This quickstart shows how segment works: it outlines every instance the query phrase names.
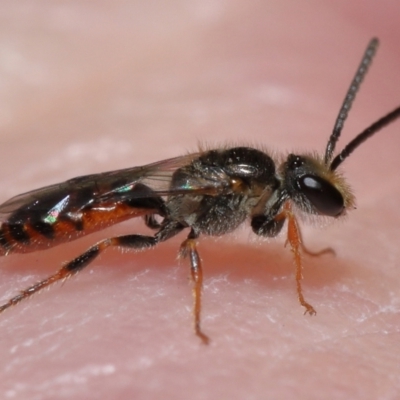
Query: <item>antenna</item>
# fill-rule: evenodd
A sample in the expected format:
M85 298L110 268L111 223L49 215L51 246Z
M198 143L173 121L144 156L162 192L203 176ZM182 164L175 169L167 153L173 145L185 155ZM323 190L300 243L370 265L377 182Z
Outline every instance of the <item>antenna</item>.
M373 38L369 43L367 48L364 54L360 65L346 94L345 98L338 115L331 135L326 148L324 162L328 165L331 161L336 144L339 138L345 122L359 88L366 74L378 47L380 41L376 38ZM360 141L352 150L358 146L361 142ZM363 141L370 136L367 136Z
M398 107L391 112L374 123L359 134L350 142L346 145L344 149L334 158L330 166L330 170L334 170L358 147L364 142L384 127L390 124L396 119L400 117L400 107Z

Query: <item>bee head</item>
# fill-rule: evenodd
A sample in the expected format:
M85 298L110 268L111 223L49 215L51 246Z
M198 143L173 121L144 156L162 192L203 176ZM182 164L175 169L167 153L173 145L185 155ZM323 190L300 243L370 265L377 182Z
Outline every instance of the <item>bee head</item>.
M307 213L338 218L346 213L346 209L354 207L354 197L349 187L342 176L325 165L324 161L315 156L289 154L286 161L281 168L281 173L283 180L284 189L290 198L299 208Z

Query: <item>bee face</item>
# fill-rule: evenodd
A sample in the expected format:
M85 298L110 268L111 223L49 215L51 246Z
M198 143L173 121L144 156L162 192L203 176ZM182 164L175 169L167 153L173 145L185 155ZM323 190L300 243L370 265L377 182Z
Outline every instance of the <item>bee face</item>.
M284 189L288 195L299 208L307 213L337 218L341 216L345 213L347 207L351 206L354 202L351 192L341 176L327 167L324 162L316 157L290 154L287 159L282 168Z

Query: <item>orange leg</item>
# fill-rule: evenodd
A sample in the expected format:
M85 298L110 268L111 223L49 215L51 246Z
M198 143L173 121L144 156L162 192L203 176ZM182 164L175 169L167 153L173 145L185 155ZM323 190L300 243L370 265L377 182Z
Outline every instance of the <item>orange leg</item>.
M157 239L151 236L131 235L126 235L102 240L77 257L66 264L54 274L43 280L23 290L18 294L0 306L0 313L39 292L53 284L59 281L63 281L75 275L89 264L101 253L109 247L113 246L123 248L127 248L139 250L143 250L151 247L157 245Z
M330 247L325 248L319 251L313 251L308 249L304 244L302 238L301 231L299 230L300 241L303 252L309 256L316 257L327 254L330 254L334 256L336 255L336 253L334 249Z
M303 294L301 285L301 281L303 277L302 272L302 262L300 249L304 249L301 238L301 233L296 219L291 209L291 206L289 202L287 202L284 207L283 212L276 217L279 218L286 218L288 222L288 232L287 243L289 243L293 254L296 268L296 283L298 298L301 305L306 308L305 314L315 315L316 313L315 309L311 305L305 301Z
M43 280L23 290L18 294L0 306L0 313L37 293L56 282L65 280L73 276L90 264L97 256L110 247L117 247L123 249L128 249L140 251L150 248L174 236L184 228L181 224L173 222L165 224L154 236L134 235L136 234L113 237L103 240L92 246L79 256L67 263L54 274Z
M327 254L336 255L336 253L334 249L330 247L328 247L316 252L309 250L301 241L301 246L304 253L310 256L315 257L319 257L319 256Z
M194 327L196 335L200 337L200 338L204 344L208 344L210 340L208 336L203 333L201 329L201 300L203 281L203 274L201 262L196 246L195 235L191 233L187 239L183 242L181 246L179 255L184 258L189 257L191 265L191 277L194 285L193 288L194 306L193 310L194 318Z

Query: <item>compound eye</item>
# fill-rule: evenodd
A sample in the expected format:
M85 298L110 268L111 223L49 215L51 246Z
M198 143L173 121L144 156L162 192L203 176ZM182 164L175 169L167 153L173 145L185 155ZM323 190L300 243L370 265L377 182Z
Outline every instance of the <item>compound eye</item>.
M318 212L319 214L328 216L337 217L344 211L344 200L340 192L331 184L322 178L311 175L304 175L297 179L297 181L300 191L310 202Z

